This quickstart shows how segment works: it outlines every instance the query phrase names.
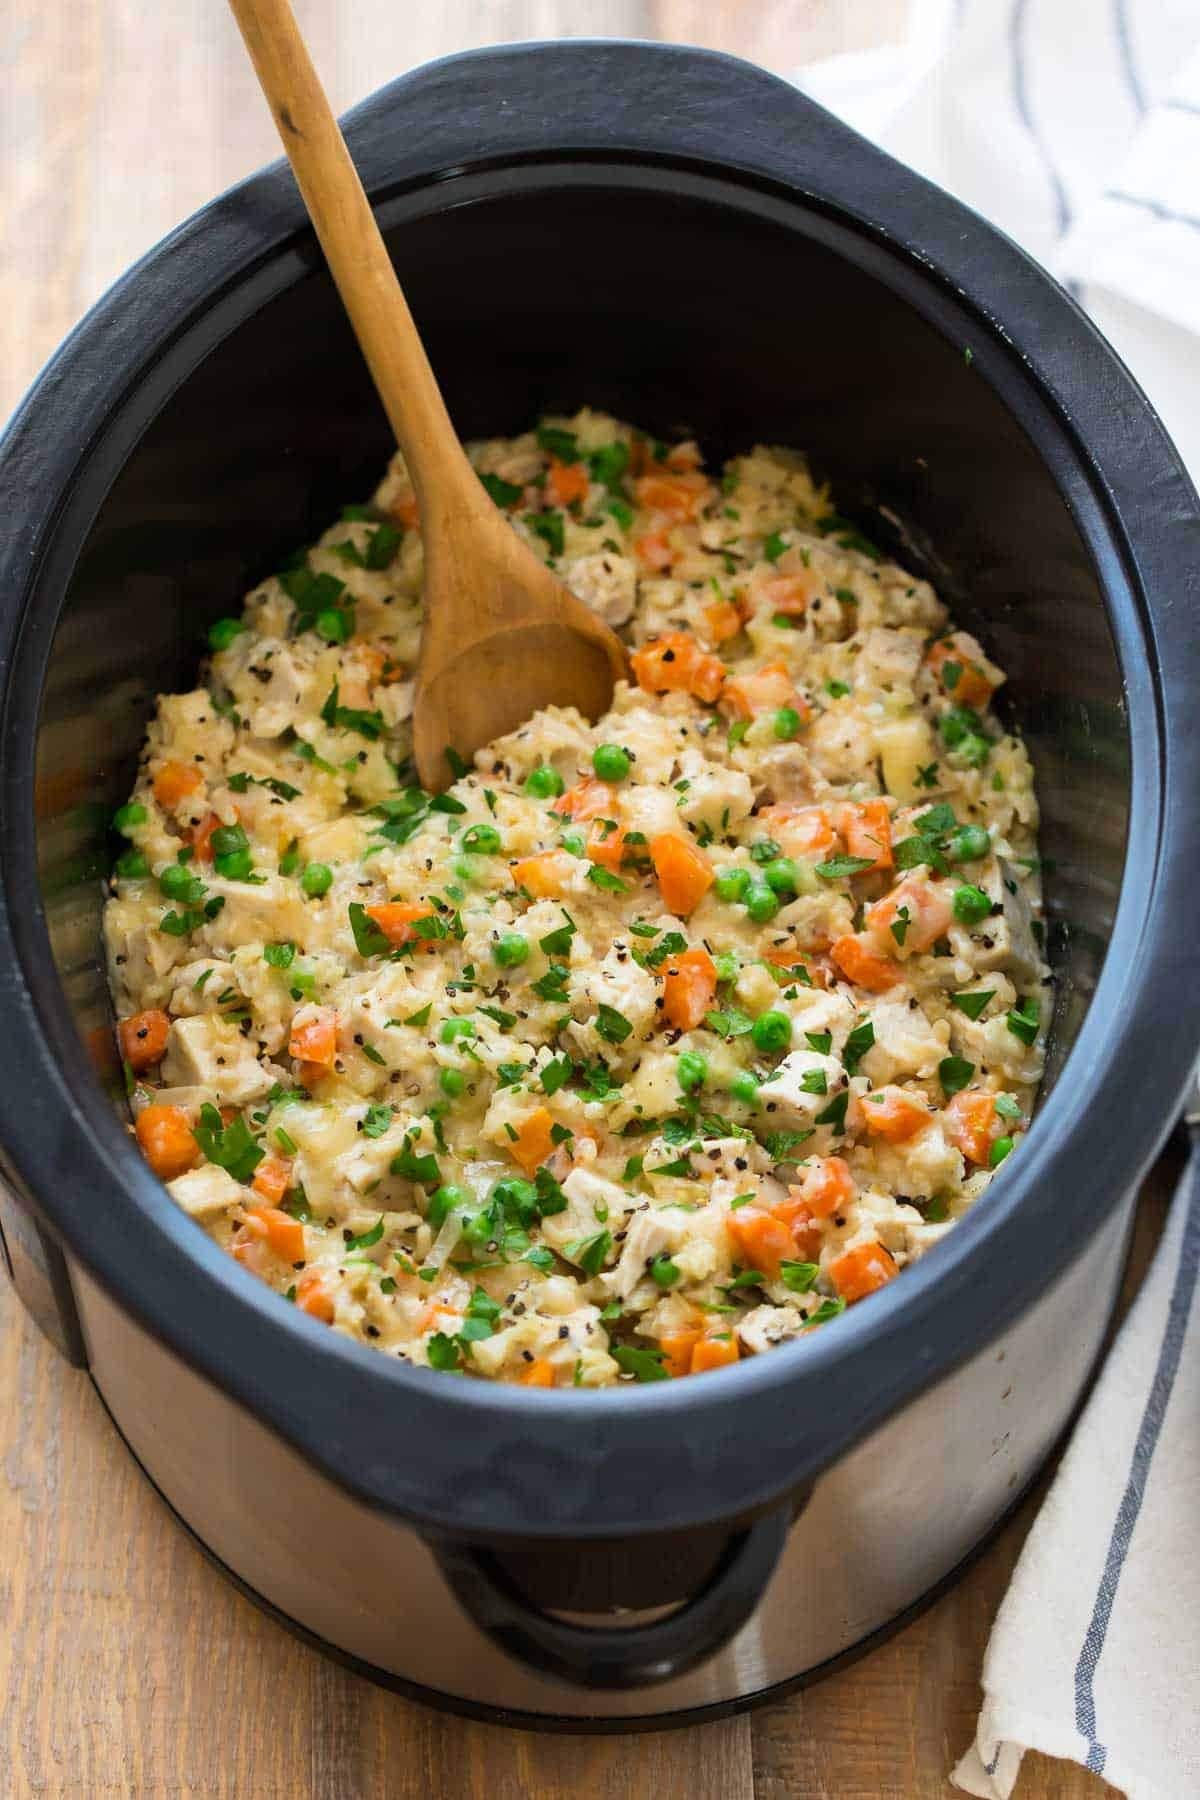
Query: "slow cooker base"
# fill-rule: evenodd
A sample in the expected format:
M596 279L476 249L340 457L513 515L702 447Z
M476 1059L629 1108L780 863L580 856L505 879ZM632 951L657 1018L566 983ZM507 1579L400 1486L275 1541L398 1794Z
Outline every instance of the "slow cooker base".
M1022 1506L1058 1453L1057 1444L1005 1511L953 1569L889 1621L816 1667L721 1702L663 1713L594 1717L494 1707L411 1681L349 1653L305 1627L241 1578L197 1533L171 1503L135 1453L94 1380L91 1385L109 1421L148 1486L207 1562L267 1617L314 1650L354 1674L409 1701L486 1724L567 1735L607 1735L657 1731L712 1723L784 1698L839 1672L873 1652L916 1620L954 1586L988 1550ZM1085 1402L1093 1381L1091 1375L1078 1406ZM1075 1414L1063 1435L1069 1436Z

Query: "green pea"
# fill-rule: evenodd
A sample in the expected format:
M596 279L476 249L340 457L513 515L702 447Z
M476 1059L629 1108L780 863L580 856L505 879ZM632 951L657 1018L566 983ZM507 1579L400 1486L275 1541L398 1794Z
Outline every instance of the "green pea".
M460 855L453 860L452 868L455 875L461 880L474 884L484 881L487 872L480 858L469 855Z
M467 1190L457 1184L443 1184L434 1190L428 1201L426 1217L429 1224L435 1228L440 1227L452 1210L465 1208L470 1202L471 1197Z
M148 810L142 803L130 802L117 809L113 818L113 825L116 830L126 835L130 835L133 828L145 822L148 817Z
M714 958L718 983L727 983L735 980L740 972L740 960L736 952L730 951L718 952Z
M249 849L235 849L224 854L214 856L214 871L220 878L232 880L245 880L253 873L253 859Z
M448 1067L441 1070L439 1077L439 1085L443 1094L452 1099L460 1097L466 1086L466 1077L460 1070Z
M786 856L773 859L763 867L762 873L767 884L776 894L794 895L797 890L799 878L795 862Z
M525 962L529 954L529 945L527 939L517 932L505 932L496 940L492 952L495 961L501 968L513 968Z
M524 793L531 797L541 799L556 797L562 793L565 785L563 779L554 768L548 765L540 765L531 771L524 784Z
M986 829L977 825L964 825L955 830L950 836L948 848L950 860L956 863L979 859L989 854L991 846L990 838Z
M681 1271L676 1263L666 1256L660 1255L654 1259L650 1269L651 1276L655 1283L662 1288L667 1289L675 1285L681 1278Z
M130 880L144 878L149 872L148 861L142 852L132 849L122 854L116 861L115 872L122 879Z
M596 748L593 754L593 767L596 777L606 782L620 782L630 773L631 758L627 750L616 744L602 744Z
M501 837L499 831L493 826L486 824L476 824L464 831L460 840L462 849L468 852L484 855L491 855L499 852L501 848Z
M998 1138L992 1143L989 1153L989 1165L994 1168L999 1166L1008 1156L1014 1148L1014 1139L1010 1136L1003 1136Z
M721 870L715 877L714 886L716 894L721 900L729 902L741 902L749 892L752 884L752 878L749 871L744 868L734 867Z
M741 1071L734 1075L729 1084L728 1090L733 1098L746 1105L754 1105L758 1102L759 1084L756 1078L748 1071Z
M955 890L952 900L952 909L955 917L960 923L971 925L979 923L990 915L993 903L990 895L976 885L962 885Z
M330 643L339 644L346 642L352 634L354 626L354 616L345 609L333 607L324 609L317 614L315 621L315 629L318 635Z
M772 888L765 884L754 887L747 897L745 904L748 917L755 923L765 923L774 918L779 909L779 901Z
M473 1040L476 1035L476 1027L470 1018L454 1018L445 1020L439 1030L439 1040L444 1045L449 1045L458 1040Z
M463 1224L463 1237L469 1243L477 1247L487 1244L499 1231L499 1223L492 1209L488 1208L466 1217Z
M333 873L329 866L321 863L308 863L302 873L300 882L303 892L310 897L320 897L328 891L333 881Z
M175 862L164 868L158 879L162 891L169 899L177 901L192 901L200 898L203 891L203 885L187 866Z
M708 1066L707 1059L699 1053L692 1051L684 1051L677 1059L676 1070L679 1087L684 1093L697 1091L703 1086L708 1074Z
M790 1045L792 1032L790 1017L781 1011L772 1009L762 1014L753 1024L752 1039L757 1049L764 1053L776 1054Z
M225 617L218 620L208 629L208 645L215 654L228 649L236 637L247 629L241 618Z
M781 707L774 714L772 723L774 734L779 740L791 740L798 734L801 724L801 717L795 709L790 707Z
M574 831L564 831L560 837L560 845L572 855L578 857L584 857L586 850L586 840L581 833Z

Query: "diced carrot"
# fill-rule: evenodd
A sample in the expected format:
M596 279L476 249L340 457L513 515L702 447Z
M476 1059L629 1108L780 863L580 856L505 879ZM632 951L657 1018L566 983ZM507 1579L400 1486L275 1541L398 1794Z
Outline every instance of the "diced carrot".
M269 1154L260 1161L255 1170L252 1182L253 1189L273 1206L278 1206L292 1184L292 1164L291 1159Z
M556 1384L556 1380L554 1366L548 1358L536 1358L525 1370L519 1379L519 1384L539 1388L553 1388Z
M299 1309L322 1322L332 1324L335 1316L334 1296L321 1272L311 1268L303 1274L296 1286L295 1302Z
M589 859L615 873L620 871L627 845L627 834L620 828L606 832L594 826L587 843L587 854Z
M670 958L664 968L664 1016L671 1025L682 1030L694 1029L701 1024L715 1000L717 984L716 965L707 950L702 947L694 947L677 956Z
M820 1256L822 1235L811 1209L797 1187L790 1187L786 1199L773 1203L768 1209L774 1217L787 1227L792 1236L796 1259L815 1262Z
M705 635L712 644L718 645L732 639L741 631L744 621L742 612L738 605L729 600L719 600L704 609Z
M825 806L777 803L764 809L756 816L769 835L779 841L783 850L790 855L817 855L831 849L836 841L829 811Z
M889 956L904 957L925 952L948 931L953 916L950 902L922 871L914 871L881 899L867 909L865 916L867 932Z
M598 817L614 817L616 809L614 790L610 785L591 777L584 777L557 800L553 810L578 822L585 822Z
M955 1095L943 1113L946 1137L970 1161L979 1165L986 1165L995 1133L996 1113L994 1095L979 1091L961 1091Z
M663 1366L671 1377L679 1378L690 1374L693 1352L701 1337L700 1328L685 1328L663 1334L659 1342L664 1355Z
M809 716L810 710L807 703L796 689L789 672L783 662L775 662L749 674L726 680L722 694L722 710L743 720L750 720L764 711L789 708L797 712L803 720Z
M716 700L725 678L725 668L718 658L702 651L695 638L685 631L669 632L650 641L632 655L631 664L636 678L643 691L653 694L668 692L686 692L708 703Z
M670 473L652 472L637 478L633 484L638 506L680 522L694 518L710 491L710 484L700 472Z
M536 899L559 897L564 892L570 877L574 859L565 851L555 850L518 860L509 865L515 887L524 889Z
M710 1336L701 1338L693 1348L690 1373L694 1374L734 1364L739 1360L739 1349L736 1336L731 1332L722 1336Z
M726 1222L726 1230L736 1246L744 1266L758 1271L773 1280L778 1278L781 1260L794 1258L796 1247L792 1232L784 1222L769 1212L747 1205L729 1213Z
M713 883L714 875L707 858L690 840L671 833L664 833L652 838L650 845L650 855L664 903L672 913L685 918L693 911Z
M187 1114L181 1107L164 1104L150 1104L137 1115L135 1133L142 1152L154 1173L164 1182L172 1180L195 1166L201 1159L200 1148L192 1132Z
M289 1054L297 1060L327 1069L333 1065L337 1047L338 1014L334 1008L314 1007L302 1008L293 1020L289 1040Z
M838 826L848 854L860 858L873 858L872 869L883 870L893 867L891 820L886 802L882 798L859 803L847 803L840 808L838 814Z
M439 940L422 936L412 928L418 920L435 916L435 909L427 905L386 902L364 908L367 916L373 920L393 947L414 943L421 950L434 951Z
M906 1141L927 1125L932 1115L923 1100L896 1086L886 1086L864 1096L862 1102L862 1119L867 1130L873 1135L882 1137L891 1142Z
M177 761L168 761L161 766L154 778L152 788L155 799L165 810L173 810L184 798L200 789L203 779L201 772L195 766Z
M960 632L936 641L927 652L926 661L944 691L956 704L974 707L986 706L999 683L992 679L983 664L983 653L976 640L965 633Z
M274 1206L267 1205L247 1208L246 1223L249 1229L265 1240L274 1253L289 1263L302 1262L306 1255L304 1229L302 1222Z
M585 498L589 485L586 469L581 462L565 463L552 455L546 482L546 493L556 507L566 507Z
M818 1159L802 1171L801 1182L789 1190L806 1204L815 1218L824 1218L832 1216L851 1202L857 1189L846 1161L837 1155Z
M363 668L366 679L370 685L391 685L403 679L406 673L405 667L379 645L360 637L349 639L346 649L354 651L354 658Z
M851 1304L858 1301L887 1284L898 1272L896 1263L886 1248L876 1241L855 1245L830 1262L827 1273L841 1297Z
M301 1061L295 1065L295 1075L297 1084L309 1092L330 1074L330 1067L317 1062Z
M863 936L846 934L837 939L831 947L830 954L833 961L846 979L873 992L884 992L900 979L901 972L896 962L878 952L870 941Z
M211 842L213 832L222 826L223 822L216 813L210 811L199 825L185 833L185 841L192 847L194 860L198 862L210 862L213 854Z
M676 556L666 531L655 531L640 535L632 542L635 555L644 568L656 573L662 573L670 567Z
M789 617L803 617L810 602L822 592L825 584L809 570L788 575L778 574L760 579L753 584L754 597L771 613L779 613Z
M140 1072L161 1061L167 1048L170 1020L166 1012L159 1009L150 1009L120 1020L118 1027L118 1036L122 1055L134 1072Z
M554 1121L548 1109L542 1106L527 1116L517 1128L517 1139L509 1143L510 1154L529 1177L549 1157L555 1147L551 1133Z
M388 509L392 517L407 529L416 529L419 525L419 511L415 494L409 494L392 502Z

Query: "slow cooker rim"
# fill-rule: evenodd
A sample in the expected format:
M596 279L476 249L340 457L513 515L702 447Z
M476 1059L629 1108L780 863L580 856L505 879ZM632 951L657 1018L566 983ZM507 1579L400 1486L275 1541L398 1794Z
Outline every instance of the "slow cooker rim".
M707 1418L720 1437L725 1400L737 1398L746 1407L753 1400L766 1400L784 1382L800 1371L794 1352L782 1351L701 1384L664 1384L661 1388L624 1389L619 1394L514 1396L511 1390L488 1388L485 1384L441 1383L431 1392L427 1377L391 1362L364 1347L331 1340L308 1321L274 1306L272 1297L257 1292L211 1244L196 1236L189 1223L173 1211L111 1118L113 1145L103 1145L80 1130L81 1120L74 1117L68 1093L62 1093L75 1135L80 1140L72 1150L118 1198L130 1185L142 1188L164 1214L157 1222L182 1257L179 1273L206 1268L210 1298L231 1309L228 1315L246 1325L251 1319L269 1328L268 1335L294 1340L290 1352L294 1374L296 1353L303 1349L304 1360L331 1372L330 1386L340 1386L346 1380L370 1381L388 1389L395 1400L397 1380L414 1403L436 1397L438 1419L446 1421L445 1436L452 1437L446 1405L460 1408L459 1426L469 1431L470 1419L502 1413L505 1418L520 1416L526 1425L537 1415L533 1408L545 1407L554 1429L562 1440L607 1420L605 1431L625 1444L636 1431L660 1432L664 1418L682 1406L689 1413L689 1424ZM805 1373L819 1384L833 1366L862 1360L872 1349L882 1350L890 1374L897 1366L904 1368L904 1379L890 1379L888 1399L891 1405L908 1396L927 1379L929 1369L944 1372L962 1356L935 1353L931 1343L921 1343L921 1331L934 1322L928 1315L931 1292L943 1299L942 1312L950 1312L953 1284L970 1286L975 1265L1004 1221L1021 1210L1041 1170L1052 1161L1051 1131L1043 1128L1055 1121L1054 1095L1040 1119L1037 1131L1010 1173L997 1187L988 1232L970 1230L968 1220L943 1247L950 1253L933 1264L913 1270L901 1285L903 1289L877 1298L871 1308L845 1319L836 1334L823 1334L802 1349ZM247 258L241 245L226 244L224 274L241 278L255 262L280 250L280 241L263 250L261 238L272 229L289 239L304 237L297 200L287 190L287 179L275 168L253 178L207 208L137 267L99 306L71 338L37 383L6 444L2 479L12 501L22 476L32 469L22 453L28 448L27 436L52 401L61 410L65 398L61 392L71 372L72 357L79 357L126 298L129 289L149 274L168 276L167 288L179 295L185 282L194 294L197 269L189 260L205 248L201 240L224 228L235 238L244 236L248 217L259 246L255 255ZM717 64L725 82L752 83L758 89L766 88L776 105L798 108L819 135L837 140L832 157L828 145L814 167L846 157L848 141L859 159L888 168L889 183L895 187L896 167L781 83L731 59L713 57L708 53L674 50L662 46L572 45L532 46L512 53L511 50L465 54L392 84L355 113L350 130L357 151L387 157L387 124L397 98L402 98L408 109L421 100L421 84L445 79L446 71L487 64L486 86L493 78L513 79L530 68L529 57L563 58L562 68L578 74L584 69L583 59L602 53L609 60L624 61L621 79L628 95L631 86L631 54L639 64L645 82L668 78L674 90L687 70L699 67L705 84ZM212 1345L173 1330L165 1289L149 1295L140 1292L125 1265L106 1270L111 1279L105 1283L122 1303L168 1340L179 1339L174 1347L232 1391L346 1485L357 1489L367 1498L398 1506L398 1510L414 1513L411 1503L397 1503L388 1471L366 1457L353 1471L321 1452L329 1448L312 1441L317 1434L282 1403L282 1395L269 1379L248 1379L233 1357L212 1354ZM1131 841L1113 946L1119 938L1132 955L1120 994L1109 994L1107 998L1120 999L1133 980L1138 934L1131 928L1130 908L1135 895L1131 892L1130 873L1137 865L1142 895L1149 902L1173 870L1186 867L1186 854L1164 859L1162 842L1150 830L1165 803L1169 778L1175 765L1162 754L1168 725L1168 682L1157 697L1148 679L1142 683L1140 692L1131 693L1130 724L1135 763L1135 791L1142 789L1142 804L1154 803L1141 823L1141 842ZM40 953L42 967L25 955L20 958L30 975L29 996L39 1005L52 1000L58 977L50 964L43 922L39 917L13 920L20 949ZM681 1496L689 1522L713 1519L763 1503L780 1489L778 1474L755 1492L745 1478L723 1483L721 1492L698 1510ZM1163 1076L1166 1105L1159 1105L1138 1134L1125 1161L1131 1177L1143 1166L1169 1122L1169 1107L1175 1096L1168 1076ZM951 202L937 195L937 201L960 223L967 218L976 237L984 240L982 249L992 248L1002 262L1018 261L1028 273L1033 267L991 229ZM1040 271L1035 272L1048 312L1065 314L1077 336L1085 339L1094 352L1096 335ZM90 1080L77 1042L73 1054L67 1042L61 1063L49 1072L64 1090L69 1079ZM1111 955L1078 1041L1070 1056L1068 1072L1079 1062L1081 1048L1089 1045L1088 1029L1110 984ZM1143 411L1158 438L1158 460L1174 460L1147 404L1132 390L1125 399ZM72 460L72 470L56 490L53 508L47 508L41 519L48 540L58 499L67 490L73 471L82 465L86 450ZM565 1533L578 1534L581 1520L574 1513L569 1519L536 1519L536 1531L544 1533L558 1529ZM38 1147L25 1141L33 1135L14 1125L18 1164L27 1164L27 1147L36 1154ZM932 190L904 170L910 200L927 202ZM834 1454L866 1427L860 1410L834 1446ZM1034 1294L1030 1282L1010 1296L1009 1317L1029 1303ZM109 1263L110 1258L89 1256L82 1240L66 1239L82 1261L95 1267ZM512 1512L504 1524L516 1535L528 1535L531 1520L526 1509L518 1523ZM613 1532L646 1528L647 1520L613 1521L611 1515L603 1522ZM909 1362L886 1353L885 1341L908 1339ZM1180 1058L1179 1091L1186 1076L1187 1033L1177 1030ZM10 824L21 805L29 814L29 796L11 793L11 805L6 809ZM32 877L28 842L16 859L21 877ZM1150 1038L1156 1051L1153 1061L1165 1069L1170 1058L1163 1054L1163 1033ZM998 1307L990 1314L987 1337L1004 1326L1005 1308ZM1177 465L1168 470L1186 505L1189 491ZM431 1524L446 1522L447 1507L430 1508L425 1515ZM51 1058L49 1039L33 1036L44 1065ZM648 156L662 151L662 147L644 143L624 146L635 155L640 146ZM36 577L25 567L21 585L27 595L36 586ZM1103 355L1116 373L1132 389L1129 380L1108 350ZM546 154L562 155L562 140L542 146ZM1153 619L1149 608L1141 624L1148 630L1163 621ZM1060 1120L1056 1138L1065 1135L1070 1140L1069 1122ZM20 1006L22 1027L32 1024L27 1005ZM110 400L102 407L102 422L114 413ZM210 306L214 297L212 277L203 301ZM15 858L5 853L6 883ZM6 703L6 738L11 724L12 705ZM1113 495L1114 515L1119 525L1124 517ZM474 1535L480 1535L478 1520L465 1521ZM873 1395L878 1398L881 1385L876 1367ZM132 387L144 376L144 368L129 378ZM605 83L594 91L604 106ZM405 131L411 133L412 113L406 112ZM53 1222L55 1215L53 1204L43 1206ZM180 267L169 267L171 257L180 257ZM1044 1287L1058 1270L1045 1272ZM105 1149L119 1150L115 1163ZM605 148L614 150L611 131ZM11 558L9 573L15 574L15 556ZM729 162L718 160L718 166L727 171ZM1003 317L998 311L993 316L1002 327ZM1151 1010L1143 997L1141 1013ZM980 1296L971 1294L971 1303L977 1306ZM769 177L782 179L778 167ZM825 188L825 204L834 204ZM1167 1034L1169 1051L1177 1047ZM430 141L420 134L427 153ZM882 1409L878 1404L871 1410L876 1417ZM1168 837L1172 819L1164 820ZM1058 331L1070 333L1060 320ZM1169 783L1175 791L1178 774ZM1182 891L1182 877L1173 884ZM1146 1046L1139 1061L1145 1066ZM86 409L76 400L75 411ZM1194 751L1189 754L1193 765L1197 759ZM261 216L253 217L256 203ZM731 1503L731 1488L738 1496Z

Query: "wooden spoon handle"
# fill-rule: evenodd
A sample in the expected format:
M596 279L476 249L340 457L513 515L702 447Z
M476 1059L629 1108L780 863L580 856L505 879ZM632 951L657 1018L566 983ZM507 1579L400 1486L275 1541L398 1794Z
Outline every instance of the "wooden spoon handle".
M428 515L434 467L438 500L445 505L447 477L471 475L363 187L311 60L288 0L229 0L318 237L388 417L408 463L424 517ZM480 484L472 477L456 484L474 500Z

